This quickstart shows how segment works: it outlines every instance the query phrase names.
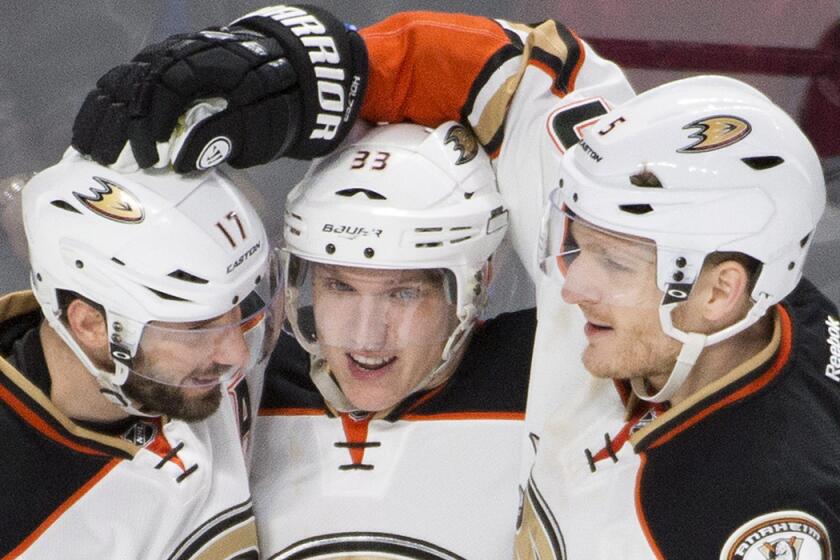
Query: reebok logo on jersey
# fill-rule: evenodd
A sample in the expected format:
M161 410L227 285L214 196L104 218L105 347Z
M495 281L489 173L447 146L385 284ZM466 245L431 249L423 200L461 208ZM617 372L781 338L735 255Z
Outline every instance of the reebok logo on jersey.
M830 354L829 362L826 367L825 371L825 375L836 382L840 382L840 321L829 315L824 324L829 328L827 329L828 337L826 340L829 346Z

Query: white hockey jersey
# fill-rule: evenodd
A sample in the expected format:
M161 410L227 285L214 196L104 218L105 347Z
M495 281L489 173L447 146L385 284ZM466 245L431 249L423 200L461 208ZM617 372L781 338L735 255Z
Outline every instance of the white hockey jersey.
M254 496L261 550L267 559L337 559L364 558L414 559L509 559L513 541L513 531L519 498L517 489L527 381L535 323L533 309L499 316L478 326L456 371L444 385L410 396L385 416L336 413L325 404L309 376L310 358L290 336L283 335L267 370L266 389L256 426L252 492Z

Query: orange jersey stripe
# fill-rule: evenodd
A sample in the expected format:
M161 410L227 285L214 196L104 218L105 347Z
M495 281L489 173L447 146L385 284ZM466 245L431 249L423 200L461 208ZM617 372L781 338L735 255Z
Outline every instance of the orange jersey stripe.
M390 17L361 31L367 47L371 63L368 87L361 117L374 122L399 122L407 120L428 126L436 126L448 120L460 120L462 108L468 99L471 87L490 58L501 48L511 43L503 29L491 19L469 15L426 12L404 12Z
M524 412L458 412L456 413L442 413L425 415L419 414L408 414L401 418L402 420L417 421L446 420L524 420Z
M368 430L370 421L370 417L359 420L353 420L349 414L343 413L340 416L347 444L365 444L367 441ZM348 447L353 465L361 465L364 458L365 448L361 446L357 447Z
M574 32L570 30L571 33L578 45L579 49L579 57L570 73L567 86L567 91L573 91L576 86L576 80L581 69L584 64L586 57L586 50L583 46L579 37Z
M259 416L321 416L325 414L324 409L298 408L290 407L288 408L265 408L259 410Z
M107 454L77 443L62 435L54 428L36 413L29 408L12 393L7 388L0 386L0 400L2 400L14 410L25 421L45 436L73 450L90 455L99 456L106 456Z
M635 488L635 504L636 514L643 533L647 541L658 560L664 560L664 557L659 549L657 544L652 535L643 510L641 502L641 493L640 491L643 473L646 465L647 459L646 453L639 454L640 461L640 465L637 472Z
M102 469L75 492L43 521L36 529L13 550L2 560L17 558L21 554L47 530L60 516L92 488L114 468L122 461L115 458L108 462Z

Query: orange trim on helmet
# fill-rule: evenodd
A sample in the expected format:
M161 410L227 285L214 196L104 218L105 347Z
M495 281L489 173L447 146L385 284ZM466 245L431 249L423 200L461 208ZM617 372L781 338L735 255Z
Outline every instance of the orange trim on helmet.
M248 331L265 318L267 312L263 309L252 316L242 323L241 323L240 327L243 333Z

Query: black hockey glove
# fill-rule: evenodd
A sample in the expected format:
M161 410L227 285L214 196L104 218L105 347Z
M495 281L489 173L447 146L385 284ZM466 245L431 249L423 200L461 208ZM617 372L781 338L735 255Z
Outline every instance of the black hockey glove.
M72 146L103 164L146 167L171 165L179 172L208 168L227 160L232 166L242 168L264 163L280 156L308 159L329 153L347 135L360 109L367 80L367 54L363 41L354 28L343 24L326 11L317 7L280 5L250 13L227 27L174 36L144 49L129 63L114 68L97 81L97 88L88 94L73 126Z

